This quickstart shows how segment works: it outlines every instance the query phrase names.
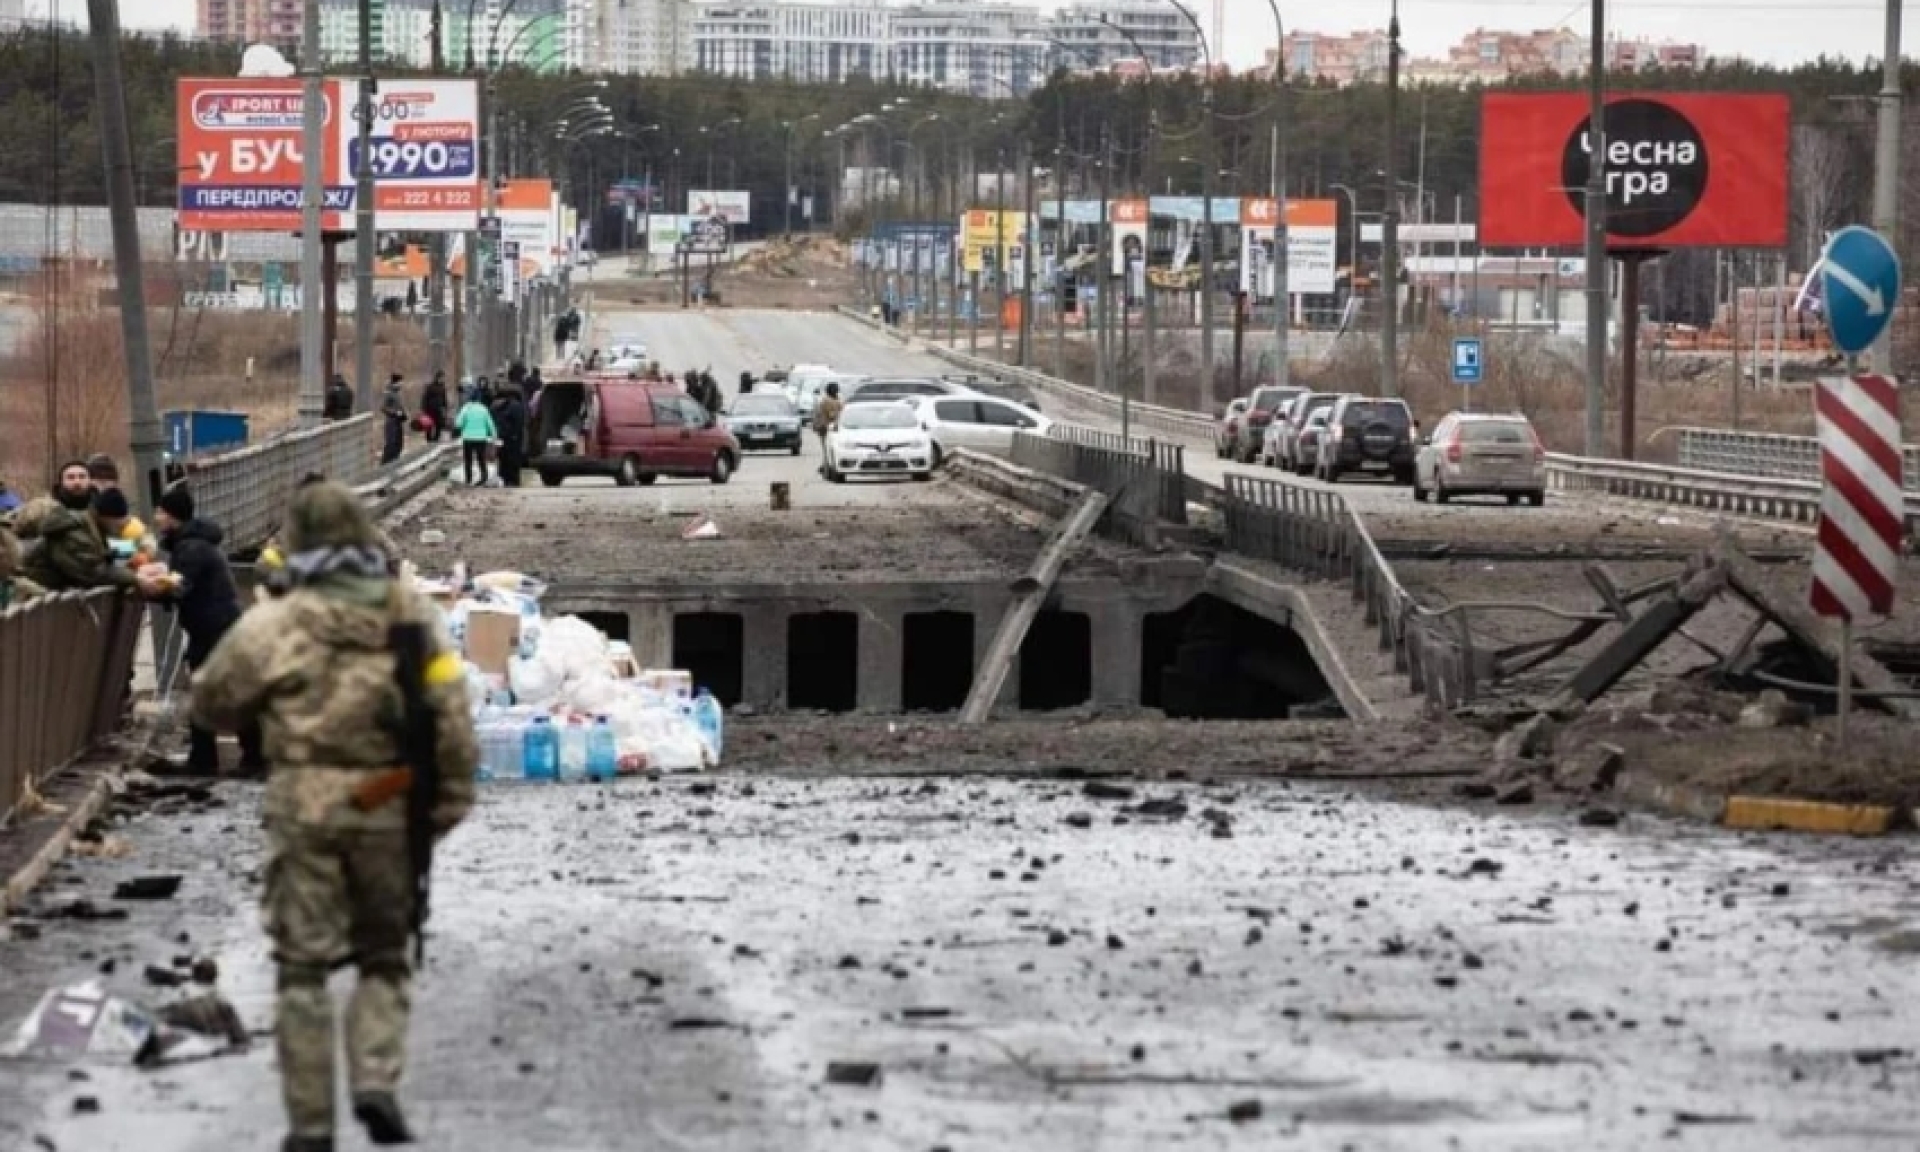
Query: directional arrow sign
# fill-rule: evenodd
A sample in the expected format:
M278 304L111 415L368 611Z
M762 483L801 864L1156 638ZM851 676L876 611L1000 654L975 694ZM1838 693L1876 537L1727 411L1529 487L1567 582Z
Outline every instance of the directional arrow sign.
M1821 266L1827 322L1836 347L1851 357L1871 347L1887 327L1900 296L1901 276L1898 258L1890 244L1872 229L1852 225L1835 233L1828 243Z

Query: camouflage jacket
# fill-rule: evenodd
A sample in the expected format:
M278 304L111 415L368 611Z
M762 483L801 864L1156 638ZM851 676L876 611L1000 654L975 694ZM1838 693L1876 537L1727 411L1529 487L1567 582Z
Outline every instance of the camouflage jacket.
M433 815L436 831L446 832L462 820L473 804L478 750L462 665L439 624L435 609L415 592L391 581L335 576L251 609L233 626L193 678L193 716L202 726L231 731L258 722L271 768L265 811L270 820L354 829L397 829L405 827L405 798L397 798L368 813L351 806L351 795L376 772L398 768L403 704L388 643L388 627L393 618L432 622L434 652L427 669L426 696L437 716L439 789Z
M24 575L50 590L87 589L101 587L133 588L135 580L132 570L114 564L111 551L101 530L89 513L58 507L33 523L32 532L40 543L27 554L23 568Z

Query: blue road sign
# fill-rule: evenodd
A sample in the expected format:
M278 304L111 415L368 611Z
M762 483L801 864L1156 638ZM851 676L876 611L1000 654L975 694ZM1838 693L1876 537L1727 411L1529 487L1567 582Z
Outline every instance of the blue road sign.
M1822 284L1827 322L1836 346L1849 356L1857 355L1871 346L1885 330L1900 299L1901 274L1898 258L1890 244L1872 229L1852 225L1833 234L1826 248L1822 265Z
M1453 343L1452 380L1460 384L1477 384L1483 381L1482 341L1478 338L1456 338Z

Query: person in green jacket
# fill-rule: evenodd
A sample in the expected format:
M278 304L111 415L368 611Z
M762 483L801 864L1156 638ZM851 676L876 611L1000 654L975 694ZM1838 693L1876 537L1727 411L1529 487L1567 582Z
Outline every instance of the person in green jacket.
M108 542L118 537L132 513L125 495L116 489L103 489L82 498L62 490L57 495L61 505L38 524L39 545L27 559L25 575L51 591L105 587L132 589L136 581L132 569L116 565Z
M454 426L462 444L463 466L466 483L473 487L475 469L478 465L479 485L483 486L488 482L487 449L497 437L497 430L490 410L477 393L461 407L454 420Z

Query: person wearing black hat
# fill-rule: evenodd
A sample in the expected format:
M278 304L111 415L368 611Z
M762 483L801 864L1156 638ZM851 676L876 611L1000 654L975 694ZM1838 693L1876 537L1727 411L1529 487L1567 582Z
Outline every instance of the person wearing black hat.
M197 517L194 498L186 484L175 484L163 493L155 516L162 545L168 553L171 570L170 590L156 599L173 606L187 638L185 658L188 668L198 671L241 614L241 603L223 547L224 532L215 522ZM186 766L192 773L213 775L219 772L218 746L214 731L190 725L190 748ZM239 770L244 774L259 774L266 769L258 727L239 732L242 757Z
M25 568L27 576L50 591L111 587L132 589L136 581L132 569L115 564L109 542L119 538L132 516L126 496L117 489L104 489L85 497L68 490L63 469L63 483L56 493L59 505L35 525L40 545L28 556Z

